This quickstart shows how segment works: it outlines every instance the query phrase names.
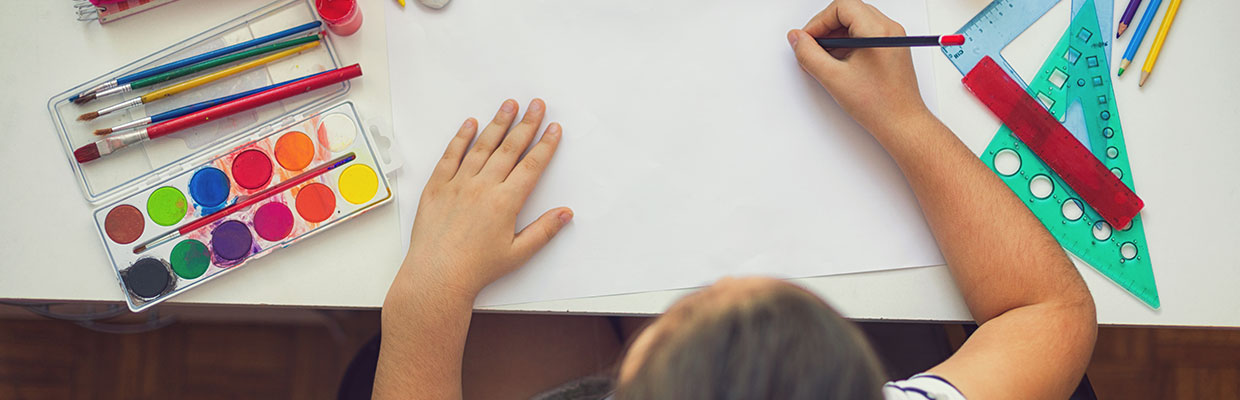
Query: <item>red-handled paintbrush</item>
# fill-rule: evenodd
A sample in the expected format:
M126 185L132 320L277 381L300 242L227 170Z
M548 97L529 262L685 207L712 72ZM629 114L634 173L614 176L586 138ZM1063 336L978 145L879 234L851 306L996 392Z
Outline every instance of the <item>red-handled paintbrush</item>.
M183 235L188 234L209 224L242 209L328 172L352 161L357 157L351 152L318 166L290 179L256 193L212 214L207 215L144 243L138 246L133 250L133 254L138 254Z
M216 119L223 118L242 111L248 110L357 77L363 75L359 64L349 66L329 71L286 85L252 95L130 132L122 134L117 134L80 147L74 151L74 157L80 163L85 163L99 158L131 145L163 136Z

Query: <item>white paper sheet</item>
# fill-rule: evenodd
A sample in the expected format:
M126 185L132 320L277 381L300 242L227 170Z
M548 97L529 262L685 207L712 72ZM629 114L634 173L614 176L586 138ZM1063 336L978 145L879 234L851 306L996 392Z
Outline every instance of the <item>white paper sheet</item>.
M485 123L504 98L547 100L549 120L564 125L564 137L558 152L518 220L524 225L552 206L572 206L576 219L525 267L488 287L477 301L480 306L701 286L725 275L750 274L795 277L849 273L944 263L909 189L891 158L797 64L784 36L788 29L800 26L829 2L824 0L752 1L631 0L620 2L569 0L457 0L438 12L415 6L387 9L394 128L407 161L400 196L401 215L413 216L422 186L445 145L464 119L473 116ZM889 0L873 2L914 34L928 34L926 4L920 0ZM913 52L921 90L933 108L932 58L939 50L926 48Z

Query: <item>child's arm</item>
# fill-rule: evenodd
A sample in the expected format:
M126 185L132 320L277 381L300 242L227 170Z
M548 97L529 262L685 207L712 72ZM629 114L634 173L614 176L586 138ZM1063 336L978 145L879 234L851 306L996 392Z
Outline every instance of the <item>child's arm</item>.
M951 381L969 398L1067 398L1078 383L1091 356L1096 334L1095 308L1086 286L1065 253L1037 219L965 145L927 110L919 95L908 49L859 49L838 59L820 48L812 38L833 35L864 37L905 35L903 28L873 7L856 0L837 0L814 18L801 30L790 31L788 38L802 67L816 78L847 111L878 140L898 164L913 189L940 248L974 318L981 326L956 354L930 371Z
M561 127L555 123L550 124L536 145L523 157L543 119L545 106L541 100L534 99L521 122L509 129L517 115L517 102L508 99L471 148L470 143L477 131L477 122L471 118L467 120L449 144L423 191L412 232L410 249L387 295L382 310L382 338L373 394L375 399L432 398L461 398L462 358L475 297L483 287L520 266L547 243L573 216L568 208L553 208L519 232L515 231L517 215L554 153L561 137Z

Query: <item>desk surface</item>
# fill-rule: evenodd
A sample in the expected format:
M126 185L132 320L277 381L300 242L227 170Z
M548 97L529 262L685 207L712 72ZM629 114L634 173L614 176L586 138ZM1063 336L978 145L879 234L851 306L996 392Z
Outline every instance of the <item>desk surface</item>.
M1240 2L1214 2L1183 6L1153 77L1143 90L1137 90L1135 75L1119 80L1117 93L1138 191L1147 204L1143 214L1163 309L1152 311L1085 265L1077 263L1097 302L1100 322L1110 324L1240 326L1240 291L1232 290L1240 278L1231 246L1240 236L1240 215L1228 207L1240 204L1240 158L1233 154L1240 140L1231 130L1240 119L1240 99L1231 92L1240 87L1240 76L1225 73L1225 66L1240 64L1240 53L1215 50L1219 38L1240 36L1240 28L1225 19L1240 12ZM55 300L120 301L120 296L90 218L91 207L79 193L45 112L45 101L55 93L266 3L262 0L224 0L212 2L179 2L105 26L73 21L71 6L57 2L19 2L0 16L1 37L25 39L0 41L3 54L18 55L0 61L6 95L0 99L0 119L6 123L4 137L21 138L19 146L0 146L0 170L36 172L0 174L5 204L0 213L4 227L0 232L0 298ZM179 302L339 307L378 307L401 260L406 237L399 227L402 216L395 205L384 207L313 239L315 244L274 254L173 300ZM939 266L797 280L829 299L846 317L879 320L969 320L969 315L945 267ZM388 71L383 13L388 0L363 0L364 27L354 36L333 38L344 61L362 63L366 74L349 93L371 126L390 130ZM935 58L941 117L977 153L986 146L999 125L959 84L960 74L943 58ZM659 313L687 291L677 290L543 302L499 307L494 310L642 314ZM1031 76L1068 23L1066 0L1004 52L1022 76ZM934 32L953 32L986 3L973 0L944 0L931 7L930 24ZM337 237L347 235L366 239L349 241L352 251L367 255L364 265L345 255ZM341 268L366 271L345 282L335 277ZM421 11L411 2L409 12ZM1122 49L1127 37L1114 46Z

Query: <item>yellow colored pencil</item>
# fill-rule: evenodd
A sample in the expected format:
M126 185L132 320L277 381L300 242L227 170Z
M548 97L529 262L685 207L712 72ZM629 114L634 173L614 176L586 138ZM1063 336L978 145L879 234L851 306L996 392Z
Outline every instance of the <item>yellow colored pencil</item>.
M306 50L317 46L322 41L314 41L276 53L240 64L164 88L156 90L140 97L132 98L120 103L81 115L78 120L89 121L101 116L131 107L148 103L177 94L218 80L277 60Z
M1159 30L1144 64L1142 70L1139 86L1143 87L1149 77L1160 54L1161 50L1170 28L1176 16L1181 0L1171 0Z
M406 5L406 4L405 0L396 0L403 9Z
M151 92L141 97L144 104L183 92L214 81L254 68L317 46L321 41L315 41L237 65L206 75Z

